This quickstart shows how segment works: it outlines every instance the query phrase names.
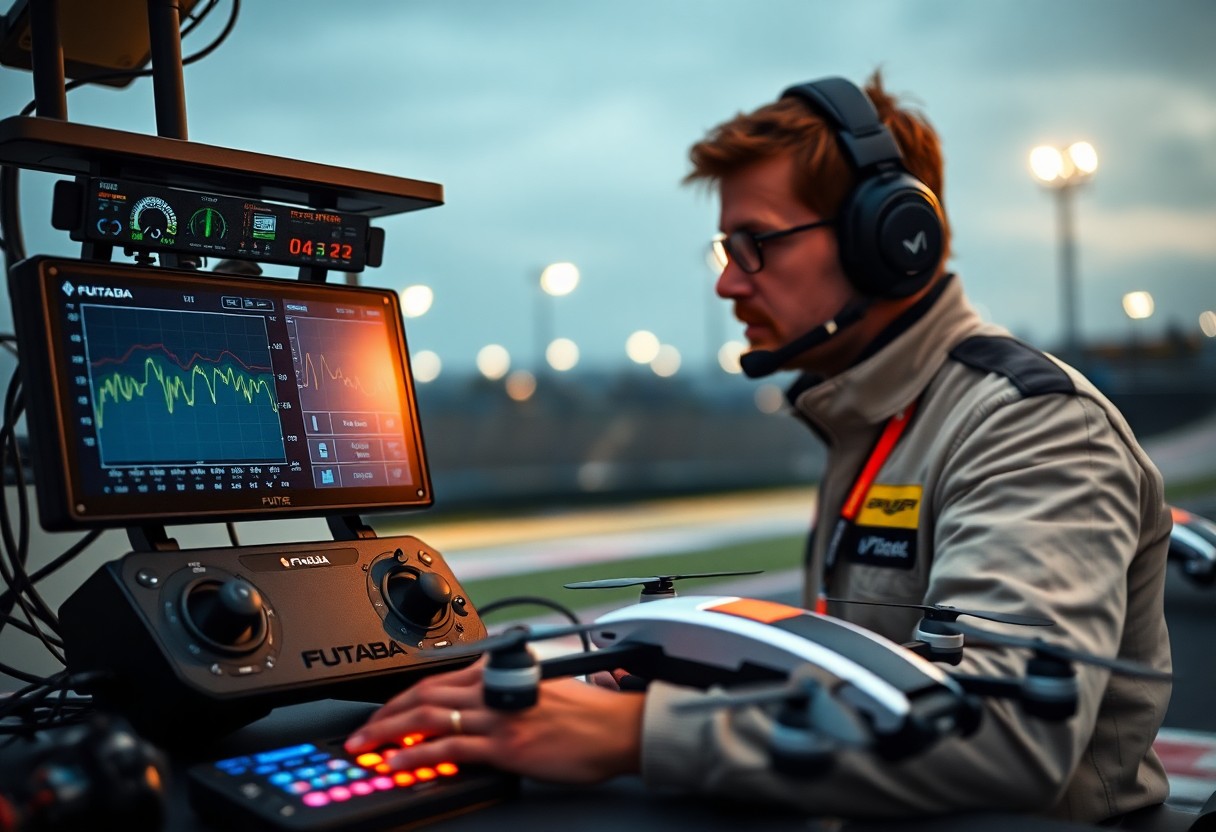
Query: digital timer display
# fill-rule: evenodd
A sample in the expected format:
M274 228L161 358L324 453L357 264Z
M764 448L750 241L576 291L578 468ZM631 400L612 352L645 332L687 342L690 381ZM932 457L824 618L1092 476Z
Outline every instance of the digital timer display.
M125 180L93 178L86 182L83 227L72 234L74 238L155 251L191 252L208 256L276 262L291 265L314 266L343 271L360 271L368 264L369 222L364 216L288 206L219 195L173 189Z

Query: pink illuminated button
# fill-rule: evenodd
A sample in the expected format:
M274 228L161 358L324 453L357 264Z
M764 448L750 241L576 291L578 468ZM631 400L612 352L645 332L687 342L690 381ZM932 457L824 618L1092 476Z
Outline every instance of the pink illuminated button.
M319 807L327 805L330 801L330 797L324 792L319 791L315 791L306 794L301 798L302 802L311 807Z
M346 801L352 796L349 788L345 786L332 786L327 792L331 800L337 802Z

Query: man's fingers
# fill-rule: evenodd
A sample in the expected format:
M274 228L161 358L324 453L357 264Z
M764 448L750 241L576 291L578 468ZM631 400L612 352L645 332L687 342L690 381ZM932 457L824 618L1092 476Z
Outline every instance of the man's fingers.
M493 740L484 736L463 734L446 736L421 744L405 748L387 757L386 761L392 770L413 770L423 767L433 767L445 762L466 763L488 763L493 746Z
M426 677L392 698L373 713L368 720L373 721L398 713L406 711L428 701L433 701L444 695L438 692L447 689L463 689L475 690L480 694L483 671L481 661L468 667L455 671Z

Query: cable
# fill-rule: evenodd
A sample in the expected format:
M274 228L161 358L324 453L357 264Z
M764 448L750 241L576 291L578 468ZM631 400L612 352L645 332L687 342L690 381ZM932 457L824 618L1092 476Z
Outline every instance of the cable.
M561 604L550 599L538 596L515 596L505 598L483 605L478 605L478 612L483 617L489 613L509 606L520 605L536 605L543 606L556 611L563 615L576 626L581 626L583 623L573 611ZM592 652L592 647L587 632L579 632L579 636L584 652Z

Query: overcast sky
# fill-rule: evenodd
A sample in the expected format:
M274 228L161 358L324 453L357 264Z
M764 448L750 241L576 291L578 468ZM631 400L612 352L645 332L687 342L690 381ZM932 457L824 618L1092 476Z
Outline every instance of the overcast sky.
M1199 312L1216 306L1216 4L1207 0L786 0L407 0L245 1L234 33L213 55L185 70L189 136L194 141L441 183L445 205L378 221L387 231L385 264L364 273L362 283L398 288L425 282L436 294L431 312L408 323L411 351L434 350L446 373L472 372L477 351L488 342L505 345L517 366L533 366L537 276L550 261L574 261L583 279L573 294L553 301L555 332L578 342L584 368L621 365L628 333L643 327L679 349L688 368L706 368L720 341L741 335L725 303L717 299L703 254L718 219L715 194L681 186L689 145L726 117L769 101L788 85L832 74L860 81L881 66L888 89L921 108L942 136L947 168L945 202L954 228L954 267L981 313L1046 349L1060 341L1058 250L1052 197L1030 177L1026 158L1034 145L1088 139L1097 148L1101 167L1076 202L1083 339L1124 337L1131 326L1119 303L1128 290L1150 290L1158 311L1141 329L1160 332L1168 323L1196 332ZM68 95L69 119L137 132L155 133L151 81L141 80L124 89L81 89ZM50 177L26 175L21 192L28 252L75 255L77 247L48 226ZM3 67L0 71L0 114L16 114L32 96L31 73ZM211 42L231 7L226 0L182 45L186 55Z

